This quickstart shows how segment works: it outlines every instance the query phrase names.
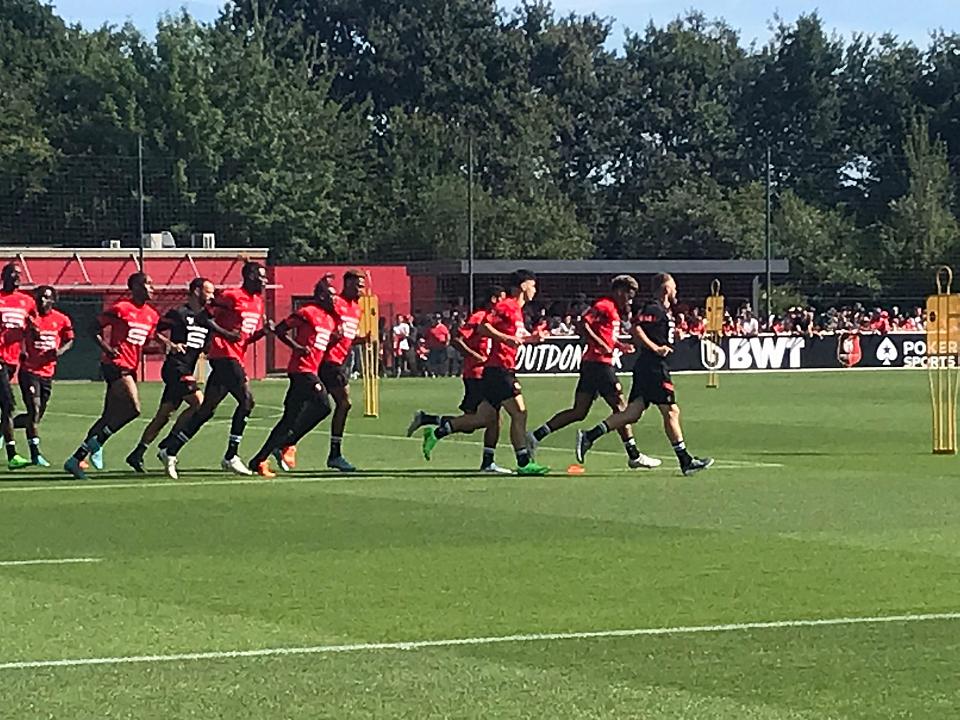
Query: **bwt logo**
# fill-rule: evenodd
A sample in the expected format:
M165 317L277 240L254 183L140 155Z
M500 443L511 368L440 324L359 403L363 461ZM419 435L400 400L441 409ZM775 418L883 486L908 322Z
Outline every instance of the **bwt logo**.
M730 370L801 368L801 353L807 344L804 338L790 337L756 337L752 338L731 338L729 344L729 366Z

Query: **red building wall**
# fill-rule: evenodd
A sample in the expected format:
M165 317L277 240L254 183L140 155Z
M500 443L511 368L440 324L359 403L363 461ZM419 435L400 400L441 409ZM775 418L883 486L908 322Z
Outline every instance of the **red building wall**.
M268 268L272 284L277 286L268 292L268 316L279 322L293 310L295 299L309 298L317 281L330 271L335 277L333 285L338 291L342 286L342 276L346 270L355 267L367 272L372 292L378 296L381 317L392 326L396 314L409 314L411 310L411 292L410 277L405 266L303 265L283 265ZM289 350L271 336L268 340L268 366L271 372L285 370L289 357Z

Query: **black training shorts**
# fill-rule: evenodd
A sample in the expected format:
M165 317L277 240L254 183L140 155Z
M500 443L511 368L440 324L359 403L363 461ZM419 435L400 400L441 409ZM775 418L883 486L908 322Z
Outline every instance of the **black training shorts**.
M645 405L671 405L676 404L675 391L670 371L665 362L661 361L650 361L635 365L633 373L632 386L628 402L632 403L641 399Z
M108 386L124 377L134 377L135 373L133 370L120 367L112 363L101 363L101 376Z
M18 381L24 403L29 414L32 408L37 407L37 420L44 415L52 392L53 378L37 375L21 368L18 377Z
M465 414L475 414L484 399L483 388L483 380L478 378L463 378L464 392L463 398L458 408Z
M323 362L320 367L320 372L319 376L321 381L328 391L332 391L341 388L346 388L349 384L349 374L344 364L336 364L328 362Z
M208 390L217 387L221 387L236 398L243 392L248 379L243 365L237 360L232 358L217 358L209 360L210 373L207 382Z
M197 379L192 375L184 375L173 365L164 364L161 373L164 386L161 398L161 404L179 405L187 396L192 395L200 389Z
M598 397L607 398L622 395L622 387L612 365L594 361L584 361L581 365L579 378L575 393L590 395L594 400Z
M482 391L483 399L498 410L505 401L522 395L522 388L517 380L514 371L498 367L488 367L484 369L482 381Z

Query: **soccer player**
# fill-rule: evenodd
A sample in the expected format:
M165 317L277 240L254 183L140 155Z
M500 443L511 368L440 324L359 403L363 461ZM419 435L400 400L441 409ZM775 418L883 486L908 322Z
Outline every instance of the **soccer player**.
M360 270L350 269L343 275L343 287L341 293L333 297L333 310L338 323L337 329L320 367L319 377L325 388L334 398L335 408L331 424L330 446L326 467L344 472L353 472L357 469L342 455L343 436L351 404L349 389L349 372L345 364L357 335L361 316L360 297L365 287L365 276ZM296 467L296 445L291 445L283 449L282 457L284 469Z
M74 339L74 331L70 318L56 309L57 293L52 286L44 285L36 288L35 293L37 316L28 317L28 324L23 344L23 360L17 377L26 411L14 418L14 427L25 429L33 465L46 467L50 465L41 452L37 426L44 415L52 392L53 379L59 357L71 349Z
M13 263L7 263L0 272L0 424L5 442L9 469L14 470L29 466L32 462L17 453L14 431L13 415L15 408L12 381L20 361L21 349L29 317L36 313L36 305L33 297L19 290L20 282L20 274L18 266Z
M213 282L199 276L189 283L187 302L182 306L170 309L159 321L157 332L168 331L171 342L183 348L183 352L172 352L167 355L161 370L161 377L164 383L160 404L154 417L144 430L137 446L126 458L126 462L138 473L145 473L144 456L147 449L180 406L186 404L186 409L178 416L173 429L174 434L181 431L203 401L203 395L199 388L195 373L200 354L206 350L212 329L216 326L207 313L207 308L215 293Z
M687 451L680 424L680 417L667 359L673 351L675 328L672 312L676 299L677 289L675 281L671 275L663 273L655 275L652 282L652 301L644 306L635 319L633 334L640 351L633 372L631 392L625 409L614 413L601 423L587 431L578 431L575 450L578 461L582 463L587 452L604 434L637 422L649 405L657 405L663 419L665 432L673 447L684 475L690 475L709 468L715 461L711 458L696 458Z
M521 475L545 475L550 471L533 460L527 447L526 429L527 411L521 389L515 374L519 345L542 342L543 336L526 334L522 307L536 296L536 279L532 272L520 269L511 275L507 297L497 303L479 328L480 333L493 339L491 353L483 371L481 390L483 400L475 414L445 420L436 428L428 428L423 435L423 454L428 461L433 450L441 439L455 433L467 433L493 423L501 407L505 409L511 419L510 434L518 465L517 473Z
M629 314L631 304L638 291L638 282L630 275L620 275L613 279L609 295L599 299L584 313L580 329L588 344L581 363L579 380L575 390L573 406L557 413L552 418L528 435L528 445L534 453L542 440L558 430L585 419L596 399L601 396L614 413L626 408L621 385L613 366L615 351L633 352L633 347L620 342L618 338L621 324L621 313ZM662 464L660 460L649 457L639 451L630 424L618 429L628 456L628 465L632 468L655 468Z
M474 416L483 401L482 380L484 367L490 355L493 340L488 336L481 334L480 329L488 315L506 294L502 287L490 287L485 306L475 311L460 328L452 344L462 355L464 359L462 376L464 388L464 395L459 407L464 416ZM496 412L493 421L485 427L481 472L497 474L513 474L510 470L498 466L495 462L495 449L500 435L500 413ZM419 409L414 415L407 430L407 437L412 436L419 428L429 425L438 426L455 418L431 414Z
M238 403L232 417L228 445L221 464L222 468L247 477L253 474L238 456L239 446L250 414L255 404L243 363L247 347L265 336L273 328L271 323L264 324L264 305L263 294L266 284L266 270L259 262L249 261L242 266L242 287L226 290L210 302L213 320L220 329L212 338L208 355L210 370L202 402L183 428L170 433L161 443L158 458L164 466L169 478L178 479L177 460L180 449L212 418L217 407L230 394Z
M155 335L159 314L147 303L153 296L152 279L142 271L129 276L127 283L132 298L120 300L99 316L95 339L102 350L101 369L107 390L102 414L87 432L85 440L64 465L65 470L78 479L87 479L81 464L87 456L91 454L91 462L96 469L102 469L102 463L95 454L111 436L140 415L140 405L135 375L141 360L144 344L153 337L168 351L181 349L162 336Z
M322 361L337 325L329 284L322 280L315 285L312 302L301 307L278 325L275 331L277 338L289 346L292 352L288 366L289 387L284 399L283 414L256 455L251 459L249 467L262 477L271 478L277 476L269 466L268 459L273 454L283 469L289 469L282 457L283 448L293 446L331 413L331 406L326 390L318 375Z

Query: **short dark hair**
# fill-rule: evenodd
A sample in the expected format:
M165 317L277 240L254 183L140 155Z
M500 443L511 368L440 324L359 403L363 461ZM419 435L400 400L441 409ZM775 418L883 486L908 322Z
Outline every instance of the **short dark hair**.
M629 275L624 274L616 276L612 281L611 287L614 292L622 289L631 289L635 291L639 291L639 285L636 279Z
M534 273L525 269L519 269L510 275L508 285L510 289L519 289L526 281L536 280L536 277Z
M501 285L492 285L487 288L485 294L481 298L482 303L485 303L491 299L491 298L498 297L506 291Z
M38 304L45 293L49 290L53 297L54 302L58 301L59 297L56 288L51 285L39 285L34 290L34 298Z
M140 285L144 285L147 278L147 274L141 271L132 274L128 277L127 284L128 289L133 290L135 286Z
M192 293L202 288L205 283L209 282L208 278L202 277L196 277L189 283L188 287L188 291Z
M668 273L656 273L651 280L651 292L656 293L668 282L673 280L673 276Z
M357 280L365 278L365 273L359 269L351 268L345 272L343 277L344 281L351 279L357 279Z
M15 262L9 262L3 266L2 271L0 271L0 275L5 278L16 272L20 270Z
M257 272L263 267L261 263L253 260L247 260L242 267L242 274L244 277L253 272Z

